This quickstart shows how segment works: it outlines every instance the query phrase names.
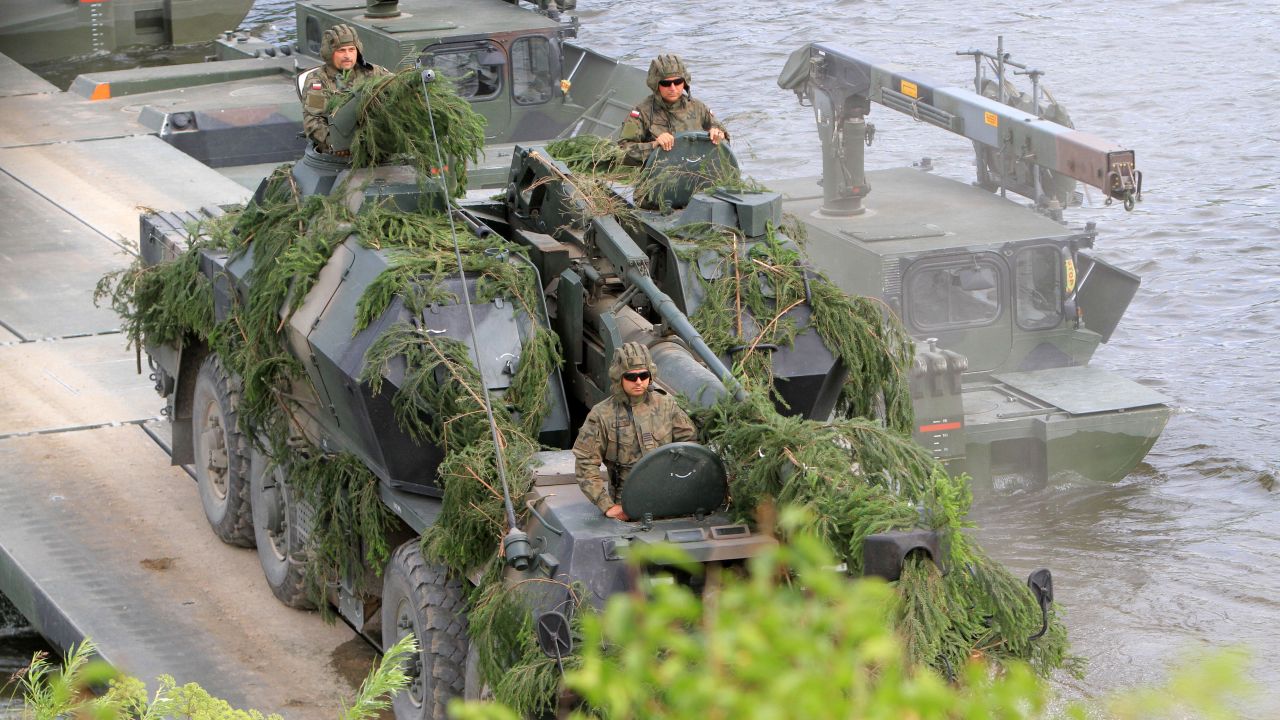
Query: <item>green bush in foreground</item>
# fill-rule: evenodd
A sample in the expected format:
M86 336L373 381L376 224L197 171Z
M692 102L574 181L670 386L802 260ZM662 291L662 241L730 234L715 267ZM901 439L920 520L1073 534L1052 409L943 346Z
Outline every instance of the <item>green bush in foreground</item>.
M179 686L171 676L160 676L155 694L150 697L142 680L120 674L104 661L94 658L94 644L88 639L70 649L61 667L51 664L41 652L33 658L31 665L14 678L24 696L23 720L54 720L65 718L92 720L118 720L126 718L141 720L281 720L278 714L265 715L257 710L236 710L226 701L214 697L194 682ZM337 713L338 720L369 720L390 706L390 698L409 683L404 669L408 658L417 653L416 639L410 634L390 648L366 678L350 704ZM93 689L106 687L106 693L98 694Z
M614 595L602 614L584 616L580 668L566 673L566 685L586 702L573 718L605 717L613 720L659 718L667 720L832 718L946 720L1061 717L1080 718L1236 717L1228 702L1241 697L1243 657L1223 652L1201 661L1162 690L1129 694L1103 708L1069 707L1055 713L1048 709L1049 688L1025 663L1009 662L1001 669L977 660L958 670L955 682L948 682L928 667L912 664L892 622L896 597L890 586L877 580L852 581L836 569L829 550L813 536L797 533L790 542L751 560L745 573L725 572L707 578L706 593L701 600L682 584L654 580L645 595ZM518 716L503 706L454 703L450 715L461 720L510 720ZM635 563L682 563L677 549L659 548L636 554ZM800 527L798 512L785 512L783 526Z
M685 586L657 575L648 581L646 593L614 595L602 613L583 615L579 669L568 671L564 684L584 702L571 718L698 720L729 718L736 720L854 718L868 720L1073 719L1236 718L1250 688L1243 676L1245 660L1242 653L1219 651L1185 662L1164 688L1134 691L1095 706L1076 705L1050 711L1048 686L1024 663L1012 662L999 666L973 660L949 683L929 667L913 664L893 623L897 596L889 585L874 579L853 582L834 567L831 553L820 540L802 532L801 512L792 510L783 512L781 525L791 531L789 541L751 560L743 572L724 571L707 578L705 594L698 598ZM149 699L140 680L116 677L111 668L90 661L93 646L87 642L71 651L60 669L38 656L18 680L26 700L23 718L38 720L61 718L175 718L185 720L260 720L262 713L235 709L193 684L177 686L171 677L161 677L159 690ZM407 685L403 661L416 651L409 635L382 658L349 706L336 715L343 720L362 720L387 707L389 697ZM514 720L520 716L505 705L454 702L449 711L457 720ZM635 551L632 562L648 566L665 565L698 571L675 547L661 546ZM96 697L86 688L108 686L107 694Z

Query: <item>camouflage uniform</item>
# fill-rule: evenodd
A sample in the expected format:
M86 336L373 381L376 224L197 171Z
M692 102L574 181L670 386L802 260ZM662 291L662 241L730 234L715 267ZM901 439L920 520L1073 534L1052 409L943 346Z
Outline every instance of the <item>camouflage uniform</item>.
M364 60L362 43L353 28L343 23L330 28L323 33L321 44L321 55L326 64L310 71L305 80L306 92L303 103L303 125L305 134L320 152L330 153L333 149L328 145L329 117L325 110L330 97L340 92L347 90L364 78L389 75L389 70ZM357 64L349 70L338 70L332 60L335 50L346 45L354 45L357 50Z
M646 83L653 92L634 108L622 126L618 145L625 151L624 164L641 166L652 150L657 147L656 138L664 132L708 131L715 127L725 132L725 142L730 138L728 132L705 104L691 97L691 75L677 55L661 55L651 62ZM685 92L676 102L669 104L660 96L658 82L664 78L680 76L684 81Z
M616 351L609 372L612 390L611 396L593 407L583 425L573 448L577 479L585 495L604 512L620 501L621 488L632 466L648 451L668 443L694 440L696 432L693 424L671 396L655 386L657 369L646 347L640 343L628 342ZM652 376L646 394L637 398L629 397L622 386L622 373L633 370L648 370ZM599 469L602 461L609 473L608 482L601 474Z

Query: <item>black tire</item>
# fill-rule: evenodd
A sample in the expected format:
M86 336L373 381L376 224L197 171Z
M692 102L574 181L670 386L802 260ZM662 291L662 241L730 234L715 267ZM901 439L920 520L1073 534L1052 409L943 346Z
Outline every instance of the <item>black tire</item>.
M254 547L249 481L247 477L249 441L238 428L239 383L229 376L216 353L211 353L204 361L198 372L192 399L192 426L193 464L203 509L215 534L225 543L243 547Z
M314 609L316 605L307 588L307 542L310 516L309 509L305 503L291 494L285 468L272 462L264 453L256 449L251 450L249 471L252 501L253 527L260 561L266 581L272 592L284 605L300 609Z
M408 670L413 681L392 699L396 720L444 720L447 716L447 705L451 699L463 696L469 643L463 589L460 580L450 577L444 566L426 562L421 556L417 537L396 548L384 574L382 605L382 640L384 648L389 647L407 634L414 633L421 651Z

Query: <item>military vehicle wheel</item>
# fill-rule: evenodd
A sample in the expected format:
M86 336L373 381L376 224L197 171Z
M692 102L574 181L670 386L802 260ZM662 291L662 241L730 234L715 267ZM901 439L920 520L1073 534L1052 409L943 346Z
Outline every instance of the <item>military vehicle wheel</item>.
M260 562L269 587L277 598L287 606L300 609L314 609L314 599L309 595L306 583L306 544L309 517L307 504L291 495L285 468L273 464L263 452L253 448L250 457L249 473L251 487L253 526Z
M415 635L421 651L410 663L408 670L412 683L392 699L396 720L444 720L449 700L463 695L469 642L463 590L460 580L450 577L444 566L426 562L419 552L417 538L400 546L393 554L384 575L382 606L382 643L387 648L411 632Z
M249 443L237 426L239 397L239 380L229 377L216 352L208 356L199 369L194 390L192 407L193 463L203 509L214 532L224 543L243 547L254 547L254 540L247 473Z

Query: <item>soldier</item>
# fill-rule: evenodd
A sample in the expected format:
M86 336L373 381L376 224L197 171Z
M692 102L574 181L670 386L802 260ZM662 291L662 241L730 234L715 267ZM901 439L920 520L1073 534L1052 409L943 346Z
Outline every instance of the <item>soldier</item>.
M629 520L619 503L622 486L633 465L647 452L667 443L694 440L695 429L690 419L667 393L653 385L657 369L646 346L637 342L627 342L615 352L609 371L611 396L594 406L586 418L573 448L577 479L586 496L611 518ZM603 462L609 474L608 482L601 476L600 466Z
M336 151L328 145L330 125L330 119L326 109L330 96L349 89L360 80L370 77L390 75L390 71L363 59L363 46L355 30L350 25L340 24L325 30L321 42L321 55L326 64L308 72L303 81L306 92L304 100L304 132L319 152L329 153L345 157L351 155L348 150Z
M691 97L690 85L691 75L679 57L673 54L663 54L652 60L648 72L647 83L653 92L633 109L621 129L619 144L625 152L624 164L641 166L654 147L669 152L674 144L674 133L693 131L707 131L713 144L730 140L727 131L704 103Z

